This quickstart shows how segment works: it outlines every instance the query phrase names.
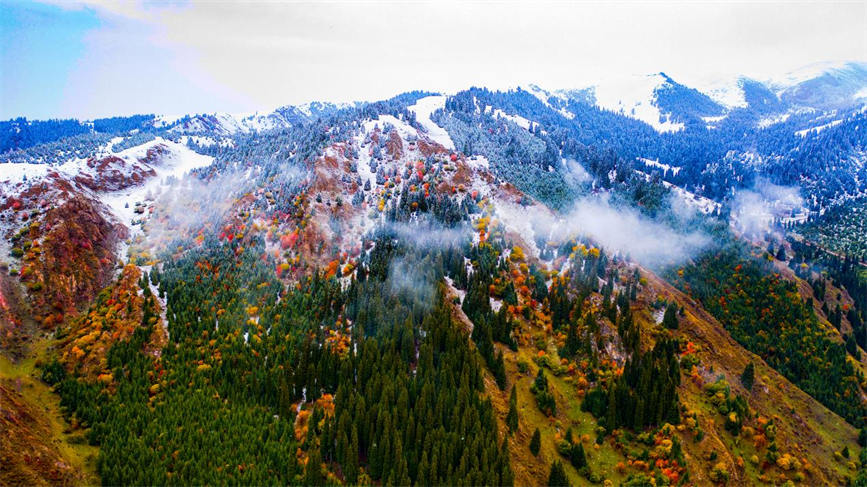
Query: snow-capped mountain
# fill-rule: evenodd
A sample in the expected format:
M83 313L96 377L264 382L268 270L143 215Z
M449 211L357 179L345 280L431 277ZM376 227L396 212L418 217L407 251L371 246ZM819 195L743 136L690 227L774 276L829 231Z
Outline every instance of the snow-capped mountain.
M236 114L220 113L195 115L191 116L187 115L178 117L168 116L159 116L154 119L153 125L157 128L166 128L172 132L191 135L208 134L222 136L288 127L293 125L277 112L263 114L259 113L247 114Z
M359 328L379 322L359 314L296 321L294 313L330 291L309 293L300 301L305 286L327 285L351 299L366 296L369 282L388 282L386 303L418 291L412 269L447 267L452 274L432 278L456 313L477 330L507 315L519 321L524 338L546 333L564 286L583 286L596 303L622 316L601 318L613 338L627 308L643 311L643 323L660 333L674 288L640 266L692 268L690 261L736 223L760 236L776 222L803 221L836 203L866 193L864 111L795 111L763 83L741 78L726 91L706 93L659 73L572 90L547 91L537 86L504 92L475 87L449 95L409 92L356 109L327 104L283 107L267 114L129 118L68 124L73 130L47 122L15 122L17 141L33 145L1 154L0 161L0 256L8 256L8 277L23 285L41 324L84 323L82 333L66 333L66 359L99 365L110 343L129 343L124 334L105 333L105 325L135 329L108 319L151 295L154 310L133 320L165 332L178 348L154 348L167 363L181 346L211 347L224 338L229 347L206 349L210 357L271 345L292 329L309 341L312 336L348 353ZM622 337L597 348L613 364L626 360ZM122 298L103 291L118 276L132 287ZM304 385L285 411L310 411ZM745 368L742 361L724 370L710 353L704 361L734 378ZM760 263L785 270L787 248L774 240L779 257ZM612 291L625 297L642 287L635 304L609 304ZM259 305L284 306L290 321L259 312ZM179 367L206 375L213 366L184 359ZM735 340L713 338L729 350L724 356L745 356ZM525 356L540 356L534 339L514 345ZM703 317L706 336L724 336L725 328ZM120 367L96 376L102 381L127 381ZM165 397L143 377L140 398ZM421 365L425 354L407 342L406 356ZM802 436L780 436L779 444L791 451ZM708 401L707 389L688 386L695 401ZM694 307L683 327L695 327L694 316L712 316ZM423 309L434 295L424 291L412 309ZM577 303L558 311L563 329ZM760 185L765 180L766 194L736 197ZM448 252L415 260L418 249ZM757 122L779 115L788 117L758 129ZM574 394L574 382L556 380L567 394ZM725 426L709 417L705 424L722 434ZM698 306L697 301L679 297L678 306ZM70 321L93 302L85 320ZM192 303L186 312L174 312L183 299ZM467 338L479 341L492 333L469 333ZM809 419L819 402L799 414ZM820 465L829 455L817 455L810 461ZM282 416L265 414L268 426ZM719 298L734 294L720 285ZM672 348L670 364L681 370ZM830 401L843 414L857 414ZM518 374L526 387L533 378Z
M204 134L222 136L287 128L341 109L356 105L352 104L337 104L318 102L311 102L303 105L295 106L287 105L270 112L261 112L234 114L221 112L209 114L183 115L177 116L162 115L154 117L151 125L156 128L163 128L175 133L187 135L200 135Z
M662 171L668 182L712 198L723 199L732 185L743 184L758 175L811 189L817 208L839 198L860 194L867 175L863 175L864 131L859 131L864 115L861 110L867 97L867 66L863 63L815 66L769 82L740 77L693 89L663 72L608 80L584 88L549 90L533 85L504 93L475 88L449 96L411 92L387 101L398 107L386 114L406 116L405 124L447 149L482 155L496 164L499 156L509 160L500 164L502 171L527 174L527 163L546 173L560 171L563 158L587 159L591 157L551 139L564 131L591 151L608 151L627 161L657 161L659 166L638 165L650 172L661 167L678 167L679 171ZM19 178L41 177L51 172L85 180L97 176L77 173L80 167L91 170L85 160L99 165L101 175L125 171L115 153L161 140L179 150L190 149L212 157L237 147L244 135L294 127L326 118L358 116L357 104L312 103L280 107L273 111L244 114L213 113L170 117L145 115L88 121L32 121L18 119L0 124L2 162L17 163L2 167L2 173ZM476 126L457 128L437 119L460 112L453 124L464 124L466 117L477 118ZM481 138L493 147L521 146L498 155L498 150L482 151ZM520 130L502 139L503 124L509 124ZM729 159L759 161L741 166L725 163ZM283 147L286 154L294 154L303 147ZM467 132L454 137L454 130Z
M779 80L774 80L769 83L776 91L781 100L792 105L810 107L818 109L830 109L845 108L864 102L865 88L867 88L867 63L859 63L852 62L846 63L814 65L797 71Z
M785 74L765 80L759 80L741 76L723 80L716 80L709 84L697 88L728 109L748 109L760 112L794 110L825 110L850 108L864 103L867 96L867 62L827 62L812 64Z
M677 81L663 72L610 79L584 88L548 91L532 84L526 90L548 105L565 105L569 101L590 104L645 123L661 133L681 131L689 123L714 129L731 112L737 110L751 112L763 116L763 127L786 119L793 113L823 112L828 110L857 108L867 103L867 63L850 62L815 64L769 80L762 81L743 76L721 79L691 87Z
M660 110L658 99L658 92L672 88L671 80L663 72L650 75L629 77L592 86L593 99L598 107L640 120L650 125L660 132L673 132L683 129L683 123L674 120L670 113L665 113Z

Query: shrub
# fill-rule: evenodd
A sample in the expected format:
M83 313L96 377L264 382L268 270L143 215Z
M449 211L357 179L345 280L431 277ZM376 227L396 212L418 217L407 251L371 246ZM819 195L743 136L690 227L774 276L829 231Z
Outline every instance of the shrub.
M709 475L709 478L714 482L721 483L725 483L729 481L730 475L724 463L720 462L714 466Z

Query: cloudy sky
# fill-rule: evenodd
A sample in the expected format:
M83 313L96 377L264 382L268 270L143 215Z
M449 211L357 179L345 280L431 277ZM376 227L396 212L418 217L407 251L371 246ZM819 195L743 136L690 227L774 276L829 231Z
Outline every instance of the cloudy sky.
M867 1L839 2L602 2L463 2L341 1L319 2L260 1L232 2L221 0L111 2L107 0L60 0L30 1L0 0L0 118L93 117L139 113L247 112L315 100L345 101L382 99L412 89L452 92L472 85L498 88L533 83L549 88L582 87L611 77L664 71L683 83L702 86L713 80L743 74L763 80L820 61L867 60Z

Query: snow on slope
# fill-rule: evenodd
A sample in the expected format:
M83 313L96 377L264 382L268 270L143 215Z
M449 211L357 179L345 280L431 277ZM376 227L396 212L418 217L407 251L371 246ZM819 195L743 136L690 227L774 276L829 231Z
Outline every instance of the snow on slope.
M325 107L332 107L335 109L340 110L353 107L358 105L358 102L346 102L326 103L314 101L295 106L300 112L309 117L312 117L316 113L321 111Z
M571 90L559 90L554 93L550 93L547 91L534 84L530 84L527 88L517 87L520 89L524 89L535 97L548 107L554 109L549 100L552 96L564 101L570 97L568 95ZM555 109L567 119L574 119L575 115L564 108Z
M495 109L493 112L493 116L496 118L501 118L506 119L512 122L526 130L529 130L531 123L529 120L519 115L511 115L506 113L499 109Z
M807 136L809 134L817 134L825 129L833 127L841 124L844 120L835 120L828 123L806 129L800 130L795 132L796 135L803 137Z
M780 92L788 88L809 80L819 77L829 72L841 70L846 68L847 62L816 62L803 67L780 76L768 80L768 84L774 86Z
M449 150L455 150L454 144L447 132L431 120L431 114L445 105L446 96L437 95L419 99L417 103L407 108L416 115L416 120L421 124L430 138L444 147Z
M160 159L159 163L150 165L156 173L156 177L150 179L143 184L122 190L101 195L100 199L111 212L118 221L128 227L132 236L136 233L133 221L142 216L135 213L135 203L153 201L176 180L180 179L194 169L208 166L213 161L213 157L199 154L182 145L159 138L152 141L123 151L115 155L126 160L139 160L145 158L152 147L162 144L168 148L168 155Z
M721 204L706 197L698 195L679 186L664 180L660 182L669 189L684 202L696 209L704 214L709 214L721 209ZM635 172L643 177L648 181L651 181L652 176L646 172L635 170ZM655 162L645 159L643 160L647 162Z
M157 137L153 141L115 153L102 154L114 158L111 163L105 166L96 166L88 163L88 159L72 159L59 166L44 164L18 163L0 163L0 187L4 196L14 196L36 183L47 178L50 173L56 173L60 178L73 183L81 177L87 177L95 180L102 176L98 171L112 171L112 177L129 178L133 173L144 174L152 170L157 175L145 180L140 184L116 191L93 191L76 184L81 192L92 196L103 203L117 221L133 230L133 222L136 218L135 203L153 200L174 181L181 178L193 169L210 165L214 158L193 152L187 146ZM165 150L156 150L161 145Z
M26 208L43 208L61 203L71 194L78 194L102 204L104 216L127 227L132 238L143 232L139 224L149 218L151 205L161 194L168 193L187 174L193 169L210 165L214 158L196 153L186 146L157 137L150 142L115 153L111 150L114 144L108 144L97 157L86 159L72 159L60 165L17 163L0 163L0 203L19 204L24 203ZM13 217L0 221L0 237L5 236L16 230L22 220ZM116 252L120 260L126 260L127 244L121 242ZM0 252L7 247L5 238L0 238ZM37 193L30 192L36 185L40 185Z
M3 185L4 192L11 191L11 186L27 181L43 178L52 167L46 164L18 163L0 163L0 185Z
M741 78L735 78L713 83L705 87L695 87L700 91L708 96L715 102L721 105L727 109L740 108L745 108L749 105L746 101Z
M386 124L393 126L395 130L397 130L401 138L406 140L409 137L414 138L418 137L418 131L407 123L391 115L385 114L381 114L378 119L364 122L364 131L369 133L373 131L374 127L379 126L380 129L384 129Z
M189 134L204 133L215 133L221 135L232 135L238 133L246 133L263 131L278 128L287 127L291 125L283 116L276 112L264 113L258 112L235 114L218 112L213 114L185 115L163 115L157 116L153 125L158 128L169 127L169 131Z
M671 121L668 117L662 115L655 103L656 96L654 92L668 81L660 73L642 76L634 76L613 80L593 87L597 106L644 122L650 125L659 132L676 132L685 128L682 123Z
M676 176L681 169L681 167L671 166L667 164L661 163L657 159L653 160L645 158L638 158L638 160L642 162L647 166L655 167L661 169L665 172L669 172Z
M785 122L792 115L793 111L788 111L781 114L776 114L762 119L756 124L760 128L766 128L779 123Z

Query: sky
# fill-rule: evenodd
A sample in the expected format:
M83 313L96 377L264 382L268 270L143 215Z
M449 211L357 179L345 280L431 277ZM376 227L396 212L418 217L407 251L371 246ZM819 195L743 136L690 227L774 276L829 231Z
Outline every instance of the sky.
M168 114L257 111L316 100L337 102L384 99L405 91L420 89L449 93L473 86L506 88L534 83L546 88L580 88L615 77L664 71L678 81L697 88L739 75L765 80L822 61L867 61L867 1L837 2L682 2L545 2L257 1L216 1L0 0L0 118L91 118L138 113Z

